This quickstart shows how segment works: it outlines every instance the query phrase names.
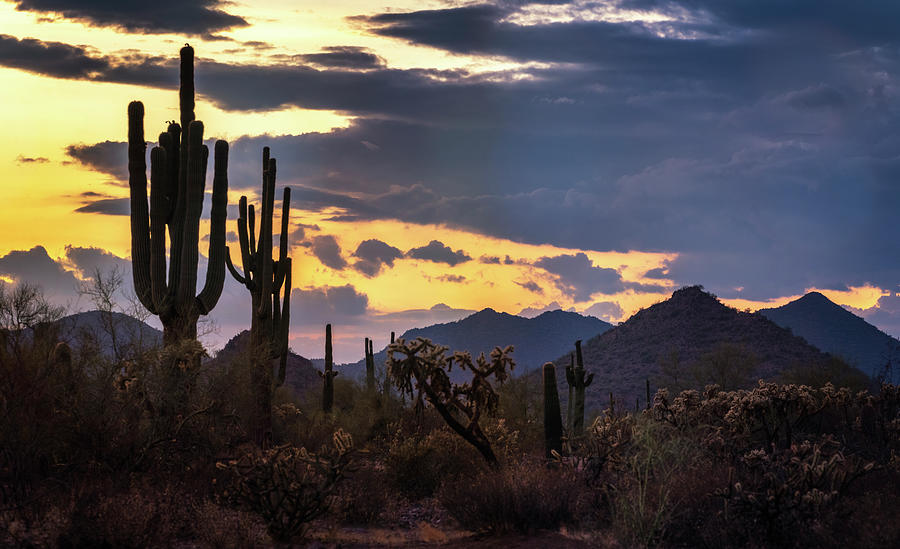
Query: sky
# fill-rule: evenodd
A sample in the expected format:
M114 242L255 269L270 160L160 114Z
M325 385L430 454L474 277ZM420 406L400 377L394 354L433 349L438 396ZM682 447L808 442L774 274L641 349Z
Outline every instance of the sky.
M743 309L779 306L815 289L894 336L900 334L900 3L877 0L844 3L834 0L390 1L162 0L152 3L93 0L0 0L0 121L0 283L35 282L72 312L92 307L77 288L90 283L95 270L124 272L126 295L131 279L127 159L127 104L134 99L145 103L145 132L151 139L178 115L178 50L189 42L196 53L197 118L205 123L206 137L230 142L228 238L235 258L237 203L242 194L259 204L262 146L278 160L278 212L282 186L292 187L289 242L293 265L291 348L307 357L323 356L324 323L334 323L337 361L361 359L364 336L383 348L392 331L456 320L483 308L528 316L559 307L618 323L685 285L701 284L727 304ZM201 331L212 350L249 325L249 292L229 277L220 300Z

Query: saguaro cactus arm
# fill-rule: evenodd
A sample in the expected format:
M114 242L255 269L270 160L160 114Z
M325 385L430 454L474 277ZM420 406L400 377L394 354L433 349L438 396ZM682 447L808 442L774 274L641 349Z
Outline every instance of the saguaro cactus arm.
M225 272L224 260L227 249L225 245L225 226L227 215L227 187L228 143L220 139L215 145L214 174L211 212L210 217L210 239L208 249L208 266L204 286L197 298L201 314L207 314L213 309L221 295L224 284Z

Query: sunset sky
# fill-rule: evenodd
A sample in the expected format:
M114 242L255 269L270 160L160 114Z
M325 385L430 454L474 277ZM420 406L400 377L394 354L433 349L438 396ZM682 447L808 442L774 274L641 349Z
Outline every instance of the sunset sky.
M304 356L321 357L325 322L335 324L337 361L361 359L364 336L382 348L392 331L456 320L484 307L529 316L560 307L618 323L684 285L699 284L739 309L778 306L815 288L895 337L900 331L900 2L822 0L406 1L160 0L152 3L103 0L0 0L0 179L0 283L33 282L73 311L91 307L75 288L99 269L121 268L130 287L126 109L132 99L144 102L148 140L178 116L178 50L186 42L196 49L197 118L205 123L207 137L230 141L228 232L235 233L238 198L259 202L261 149L267 145L278 160L278 187L292 187L291 238L294 282L291 347ZM249 324L249 293L229 277L205 341L212 350Z

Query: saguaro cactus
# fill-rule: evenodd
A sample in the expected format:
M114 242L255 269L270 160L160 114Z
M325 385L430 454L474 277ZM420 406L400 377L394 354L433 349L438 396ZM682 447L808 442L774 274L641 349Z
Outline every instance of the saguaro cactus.
M371 339L365 337L365 354L366 376L366 388L369 393L374 393L375 389L375 365L373 347L373 343Z
M557 390L556 373L555 366L549 362L543 365L544 409L544 428L546 455L548 459L552 456L552 451L561 452L562 448L562 422L560 412L559 396Z
M570 365L567 366L565 370L568 389L567 411L566 420L566 430L570 438L573 432L574 400L574 388L575 384L574 375L574 367L575 361L574 354L570 353Z
M324 371L318 372L323 381L323 396L322 400L323 412L330 413L333 407L334 393L334 388L333 379L339 373L333 370L332 333L332 328L331 324L326 324L325 354L325 362Z
M278 260L273 260L273 224L276 169L276 158L270 158L270 150L266 146L263 150L263 171L262 198L258 242L256 236L255 210L253 205L248 205L247 196L240 197L237 225L243 274L236 268L231 257L230 248L226 247L225 262L232 276L249 290L251 297L251 333L250 338L253 357L259 363L254 365L252 377L257 404L255 430L260 430L256 437L263 437L271 427L271 399L273 384L271 361L279 357L279 369L275 387L283 384L286 372L290 315L291 273L292 261L289 255L288 231L290 208L290 187L283 188L281 227Z
M586 375L586 371L584 367L581 346L581 340L575 341L576 353L576 363L571 369L571 377L567 368L567 378L570 388L570 395L574 393L572 403L569 408L573 414L573 418L571 422L571 436L575 437L583 434L584 424L585 402L585 388L591 384L594 377L593 373Z
M133 278L136 295L146 309L159 317L164 329L164 344L169 345L196 338L198 317L212 311L220 296L224 282L225 231L227 196L227 174L228 144L220 139L215 146L214 172L207 274L203 290L196 295L199 249L199 226L203 202L208 151L203 142L203 123L194 119L193 48L186 46L181 49L180 125L173 122L159 137L159 145L151 149L150 203L148 208L144 131L143 125L144 107L140 101L130 102L128 109L128 160L130 195ZM168 272L166 262L166 234L168 230L170 244Z

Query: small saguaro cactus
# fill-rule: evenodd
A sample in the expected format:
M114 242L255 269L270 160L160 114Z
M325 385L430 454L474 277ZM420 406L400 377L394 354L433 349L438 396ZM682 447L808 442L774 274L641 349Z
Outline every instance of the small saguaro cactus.
M371 339L365 337L365 354L366 376L366 388L369 393L373 393L375 390L375 366L373 348L373 343Z
M199 252L199 226L203 205L208 149L203 143L203 125L194 115L193 48L186 46L180 50L180 124L172 122L159 137L159 145L151 149L150 192L148 209L147 182L143 120L144 108L140 101L132 101L128 108L128 161L130 196L131 238L134 288L140 303L153 314L159 316L164 331L163 340L167 346L196 338L198 317L209 313L217 303L224 285L225 230L227 197L227 177L228 143L222 140L216 141L207 271L203 289L196 295ZM167 230L170 244L168 271L166 261Z
M262 439L271 428L271 404L273 381L271 360L279 358L278 376L274 386L283 385L286 374L290 312L291 274L292 261L289 255L288 231L290 208L290 187L285 187L283 191L281 225L278 260L273 259L273 224L276 169L276 158L270 158L269 147L264 147L263 152L263 171L262 199L258 241L255 234L256 226L254 205L248 205L247 196L240 197L237 225L243 274L234 266L229 247L225 249L225 263L232 276L249 290L251 297L251 323L250 336L252 355L257 363L253 365L252 382L257 407L253 423L257 438Z
M570 409L573 414L573 418L571 422L571 436L576 437L583 434L584 426L585 402L585 388L591 384L594 377L593 373L586 375L586 371L584 367L581 346L581 340L575 341L576 353L576 363L571 369L571 378L567 369L567 380L569 381L570 391L574 389L574 395L573 404L570 404Z
M556 370L554 364L549 362L543 365L544 409L544 431L546 454L547 459L552 458L552 452L555 451L558 453L562 451L562 424L558 392L557 391Z
M574 365L575 361L574 354L570 353L570 364L566 367L565 371L568 388L567 413L566 418L566 431L569 437L572 437L573 427L574 401L574 387L575 383L574 376Z
M332 334L332 328L331 324L326 324L325 354L325 362L324 371L318 372L323 381L323 395L322 402L323 412L330 413L333 407L334 395L334 378L339 373L333 370Z

